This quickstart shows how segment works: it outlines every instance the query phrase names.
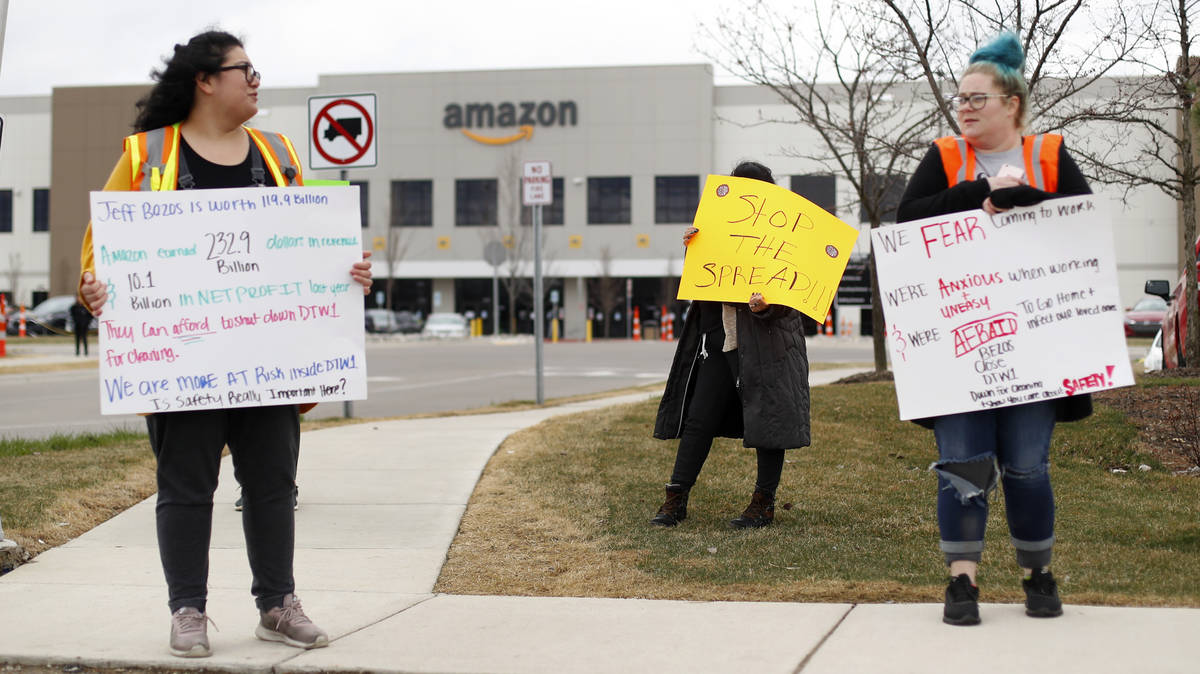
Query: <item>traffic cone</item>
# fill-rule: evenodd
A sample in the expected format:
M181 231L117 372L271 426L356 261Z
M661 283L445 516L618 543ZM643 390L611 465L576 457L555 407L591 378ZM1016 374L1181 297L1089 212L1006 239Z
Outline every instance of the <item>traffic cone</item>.
M639 307L633 307L633 326L632 324L633 333L632 337L633 341L641 341L641 335L640 314Z
M6 318L7 314L5 296L0 293L0 357L6 357L6 335L7 329Z
M833 335L834 331L832 317L832 313L833 312L829 311L825 320L822 333L825 335Z
M675 317L673 312L668 315L666 325L666 329L667 341L674 341L674 332L673 328Z
M18 338L24 338L27 336L26 329L26 312L25 307L22 303L20 307L18 326Z

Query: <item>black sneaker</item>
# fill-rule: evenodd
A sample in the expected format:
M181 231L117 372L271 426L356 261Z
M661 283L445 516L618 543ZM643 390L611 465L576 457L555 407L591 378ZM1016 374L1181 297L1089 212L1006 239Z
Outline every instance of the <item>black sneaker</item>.
M1049 570L1033 570L1030 578L1022 580L1022 586L1026 595L1025 607L1027 616L1047 618L1056 617L1063 615L1062 603L1057 590L1057 584Z
M967 574L960 574L950 580L945 593L945 598L943 622L953 625L975 625L980 623L978 604L979 590L977 586L972 584Z

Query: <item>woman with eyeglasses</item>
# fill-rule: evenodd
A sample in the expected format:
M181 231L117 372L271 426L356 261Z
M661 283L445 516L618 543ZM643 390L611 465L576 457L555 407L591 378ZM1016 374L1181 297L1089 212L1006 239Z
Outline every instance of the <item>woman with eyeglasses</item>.
M1008 524L1018 563L1024 572L1025 614L1035 617L1056 617L1063 613L1056 582L1049 568L1054 540L1055 503L1049 475L1049 447L1055 422L1080 420L1092 413L1090 396L1071 397L918 420L921 425L934 430L940 460L932 466L938 477L937 509L942 551L951 576L945 595L943 622L956 625L979 624L977 573L983 550L989 496L999 484L1003 486ZM1007 32L974 53L960 80L958 94L951 99L962 135L937 139L910 179L898 209L898 223L979 208L992 215L1020 206L1033 205L1051 197L1091 193L1088 183L1067 151L1061 136L1053 134L1023 135L1028 109L1029 90L1023 76L1024 53L1016 36Z
M149 414L147 420L151 446L157 461L157 535L171 614L169 651L179 657L205 657L212 654L207 634L208 551L212 525L212 508L222 450L228 445L244 502L242 521L259 620L254 634L259 638L305 649L328 646L329 636L308 619L294 593L294 482L300 437L298 405L282 405ZM238 39L227 33L209 30L175 47L163 70L152 74L158 82L139 103L134 135L125 138L125 151L104 189L129 191L301 185L301 169L293 146L285 136L242 126L256 114L260 77ZM81 254L80 296L94 315L100 315L108 298L104 280L96 278L90 223ZM365 254L347 273L368 292L372 275Z

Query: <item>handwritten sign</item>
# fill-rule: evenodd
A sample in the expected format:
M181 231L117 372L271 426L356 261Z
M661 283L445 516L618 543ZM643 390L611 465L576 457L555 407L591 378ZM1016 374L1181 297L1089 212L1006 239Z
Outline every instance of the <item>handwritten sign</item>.
M871 231L901 419L911 419L1027 403L1134 384L1122 324L1111 225L1101 200L1091 195L1051 200L991 217L981 210L950 214Z
M694 222L699 231L689 243L677 297L681 299L706 300L743 303L755 292L761 293L767 302L790 306L820 321L824 320L834 297L858 234L856 230L806 199L786 189L758 180L716 175L708 175Z
M362 257L358 188L302 187L149 192L91 192L90 198L97 277L107 283L109 297L99 321L101 413L116 414L195 410L361 399L367 397L362 289L348 274L352 265Z

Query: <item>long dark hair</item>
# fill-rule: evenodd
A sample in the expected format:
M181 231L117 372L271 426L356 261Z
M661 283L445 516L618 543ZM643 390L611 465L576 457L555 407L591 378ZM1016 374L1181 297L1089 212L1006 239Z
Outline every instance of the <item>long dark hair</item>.
M774 184L775 180L771 170L763 164L753 161L742 161L731 171L731 176L736 177L750 178Z
M156 82L151 91L137 103L138 113L133 125L136 132L141 132L167 126L186 119L194 103L196 76L200 74L215 74L230 49L244 46L239 39L226 32L211 30L192 37L186 44L175 44L172 58L164 59L165 69L152 71L151 76Z

